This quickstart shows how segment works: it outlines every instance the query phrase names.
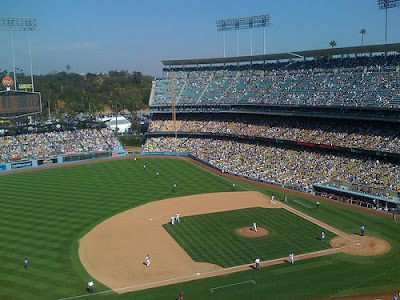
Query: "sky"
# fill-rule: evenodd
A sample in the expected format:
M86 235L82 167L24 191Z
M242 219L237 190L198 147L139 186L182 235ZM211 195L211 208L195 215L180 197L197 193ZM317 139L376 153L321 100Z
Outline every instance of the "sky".
M93 73L117 70L139 71L146 75L159 76L163 67L161 59L178 59L223 57L223 34L216 29L216 20L270 14L272 25L266 29L266 53L277 53L329 48L329 41L336 40L337 47L356 46L361 44L360 29L365 28L367 33L364 37L364 45L383 44L385 35L385 10L378 10L377 0L213 0L58 0L18 0L1 7L0 16L11 17L35 17L38 23L36 31L31 33L33 74L45 74L53 72L65 71L67 65L71 65L71 72L82 73ZM26 73L30 73L28 34L24 32L14 32L15 65ZM250 34L252 35L254 55L263 53L263 30L259 29L239 31L239 55L250 55ZM0 69L12 70L11 32L0 31ZM388 10L388 43L400 42L400 7ZM236 32L226 32L226 56L237 56Z

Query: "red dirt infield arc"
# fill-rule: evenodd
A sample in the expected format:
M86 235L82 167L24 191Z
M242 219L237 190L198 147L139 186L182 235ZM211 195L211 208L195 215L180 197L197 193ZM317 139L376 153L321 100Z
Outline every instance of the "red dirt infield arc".
M321 222L277 201L271 204L268 197L258 192L249 191L247 192L234 192L205 194L166 199L149 203L116 215L101 223L90 231L80 240L79 251L79 256L84 267L94 278L118 293L123 293L176 283L248 270L253 258L249 258L249 264L228 268L223 268L215 264L194 262L191 258L164 229L162 225L169 222L171 215L179 212L181 217L253 207L276 208L283 208L337 234L342 240L334 248L296 256L296 261L341 252L363 255L379 255L372 250L370 254L353 253L351 249L364 249L367 253L371 243L367 243L361 247L356 245L361 241L355 236L346 234L333 227ZM262 267L285 262L287 257L261 262ZM144 263L146 254L150 254L150 266L146 267ZM387 242L376 239L373 244L378 244ZM369 237L359 237L365 240Z

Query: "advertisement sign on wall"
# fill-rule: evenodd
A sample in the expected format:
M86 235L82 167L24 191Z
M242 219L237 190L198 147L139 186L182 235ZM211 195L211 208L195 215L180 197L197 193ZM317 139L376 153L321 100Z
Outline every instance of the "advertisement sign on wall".
M11 169L17 169L29 167L32 167L32 162L30 161L28 161L26 162L12 163L11 165Z

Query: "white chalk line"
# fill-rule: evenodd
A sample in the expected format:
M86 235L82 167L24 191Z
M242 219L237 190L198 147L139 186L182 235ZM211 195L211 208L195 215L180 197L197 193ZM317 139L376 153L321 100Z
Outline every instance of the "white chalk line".
M257 283L253 280L247 280L249 281L244 281L240 282L227 285L220 286L212 288L210 288L210 290L213 294L214 290L215 290L223 288L230 287L242 284L248 283L252 283L256 284Z
M89 294L85 294L73 296L63 298L59 298L56 300L63 300L74 299L92 296L108 293L121 291L143 287L147 286L156 285L161 283L165 283L173 281L177 281L177 283L181 282L184 279L195 278L199 277L205 278L212 274L218 273L222 273L227 272L227 274L233 273L232 271L236 269L243 269L244 271L252 266L252 264L244 264L242 265L205 272L198 274L194 274L173 278L141 284L135 285L114 289L110 289L103 291ZM351 246L342 246L344 247L333 248L312 252L297 255L296 257L299 258L310 255L323 253L327 252L326 256L330 254L329 252L335 252L341 249L347 248ZM286 256L281 258L279 258L266 261L261 261L260 264L261 266L269 263L279 262L283 262L287 260Z
M306 205L299 201L295 200L293 200L293 202L298 203L298 204L303 206L307 208L312 208L310 206Z

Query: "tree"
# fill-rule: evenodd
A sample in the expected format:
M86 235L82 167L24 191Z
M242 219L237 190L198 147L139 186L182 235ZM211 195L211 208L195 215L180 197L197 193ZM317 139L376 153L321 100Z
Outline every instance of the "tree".
M364 28L360 30L361 38L361 46L363 46L364 35L367 33L366 28L365 30Z
M68 63L66 66L67 72L69 75L71 67Z
M88 99L88 95L85 90L84 90L79 93L79 94L82 101L83 110L82 113L85 113L85 101L89 100Z
M333 40L329 43L331 47L332 48L336 47L337 44L335 40Z
M138 112L143 108L143 104L142 101L141 96L137 96L130 99L130 100L128 103L127 108L131 114L133 118L132 123L132 131L136 129L137 135L140 135L140 125L138 116Z

